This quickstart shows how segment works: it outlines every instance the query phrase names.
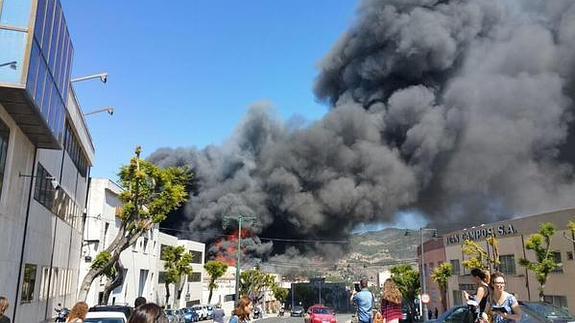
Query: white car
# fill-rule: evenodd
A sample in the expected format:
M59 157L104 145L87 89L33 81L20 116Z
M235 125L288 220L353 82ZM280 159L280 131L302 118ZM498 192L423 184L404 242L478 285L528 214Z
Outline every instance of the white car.
M193 305L192 308L193 309L197 312L200 319L201 320L207 320L209 315L208 314L208 310L206 306L204 305Z
M120 312L88 312L84 323L127 323L128 320L124 313Z

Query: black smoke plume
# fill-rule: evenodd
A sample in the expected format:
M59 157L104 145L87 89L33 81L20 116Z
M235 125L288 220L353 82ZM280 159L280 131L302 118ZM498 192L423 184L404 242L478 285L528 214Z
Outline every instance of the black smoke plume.
M196 171L198 191L185 207L180 225L191 232L190 237L208 242L231 230L223 228L222 217L243 213L256 216L257 220L248 225L249 229L261 237L345 240L356 224L391 221L398 210L415 209L423 212L433 224L481 222L573 206L575 201L573 120L575 83L575 0L364 0L359 6L357 20L320 64L315 91L317 97L332 106L324 118L308 126L301 127L277 119L270 107L259 103L252 108L232 138L222 146L211 146L201 150L184 148L163 148L152 154L150 160L161 166L188 165ZM261 257L284 253L290 244L254 244L252 253ZM316 250L336 255L331 246L300 244L299 251Z

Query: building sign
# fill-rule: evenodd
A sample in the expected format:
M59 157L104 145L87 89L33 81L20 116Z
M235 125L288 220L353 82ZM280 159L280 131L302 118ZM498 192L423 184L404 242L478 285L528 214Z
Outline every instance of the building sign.
M495 226L489 227L485 226L483 227L478 227L463 231L458 232L447 236L446 239L446 245L458 244L462 244L465 240L478 241L483 240L489 237L503 237L511 235L518 233L517 229L511 224L501 224Z

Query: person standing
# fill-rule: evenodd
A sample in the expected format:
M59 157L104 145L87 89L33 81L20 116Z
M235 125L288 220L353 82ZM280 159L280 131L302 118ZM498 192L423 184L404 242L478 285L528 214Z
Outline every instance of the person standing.
M76 303L72 309L66 322L71 323L83 323L85 319L88 312L89 307L88 307L87 303L81 301Z
M250 322L250 316L253 310L253 304L250 298L246 296L243 296L234 310L233 315L228 323L245 323Z
M435 307L434 314L434 318L437 319L438 317L438 309L439 308Z
M484 314L486 310L487 305L489 296L489 287L490 277L489 273L480 269L476 268L471 270L471 275L477 287L475 295L471 295L464 291L463 293L466 300L469 304L473 304L474 309L475 313L475 320L483 320Z
M513 323L519 321L521 318L521 309L515 296L505 291L505 279L503 274L499 273L495 273L492 278L493 294L490 301L491 312L493 316L493 323Z
M215 323L224 323L225 312L224 311L221 307L221 305L219 302L217 305L216 303L215 309L212 315L212 318Z
M128 323L168 323L168 319L166 317L161 307L154 303L144 303L146 304L139 305L132 314L129 319Z
M399 289L395 283L392 279L387 279L384 284L384 288L383 295L381 302L381 312L385 323L398 323L402 316L402 295Z
M134 304L134 308L138 308L138 307L147 303L147 301L145 297L140 296L136 298Z
M9 306L9 303L8 298L4 297L5 296L0 296L0 323L11 323L10 318L8 318L5 314L5 313Z
M372 323L373 321L372 311L374 307L374 297L372 293L368 289L368 282L366 279L360 280L360 286L361 290L357 293L354 289L350 301L357 306L357 315L359 323Z

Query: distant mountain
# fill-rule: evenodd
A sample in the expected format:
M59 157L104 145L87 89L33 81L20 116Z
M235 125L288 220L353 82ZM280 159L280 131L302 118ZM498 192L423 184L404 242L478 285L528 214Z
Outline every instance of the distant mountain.
M373 265L384 265L407 261L414 261L417 257L417 248L420 243L419 231L391 228L387 228L381 231L353 234L351 238L351 251L348 255L346 260ZM424 239L427 240L427 233Z

